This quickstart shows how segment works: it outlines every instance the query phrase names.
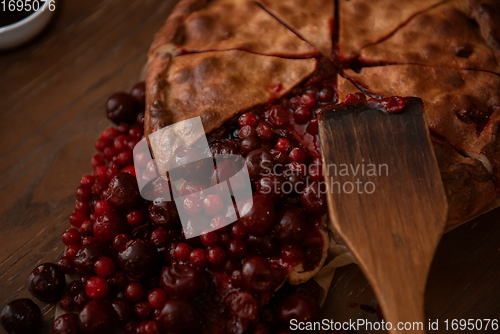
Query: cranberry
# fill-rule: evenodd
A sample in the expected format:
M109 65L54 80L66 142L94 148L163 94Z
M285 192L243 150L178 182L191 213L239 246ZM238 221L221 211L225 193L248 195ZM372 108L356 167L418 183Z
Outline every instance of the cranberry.
M183 202L183 208L184 210L188 215L195 216L201 212L202 206L202 202L198 197L194 195L189 195L191 196L186 197Z
M96 261L94 265L94 269L96 274L101 277L106 277L113 273L115 270L115 264L113 260L109 257L103 256Z
M297 245L285 245L281 247L281 256L284 261L290 264L295 264L299 263L303 261L304 255L301 247Z
M178 264L173 264L172 266L164 267L162 271L160 284L168 295L174 298L188 298L197 295L204 287L205 282L203 276L195 269L188 265Z
M240 171L243 166L243 159L241 158L236 161L234 160L226 160L218 162L212 173L210 187L228 180ZM238 184L234 184L233 186L238 186Z
M148 297L148 301L151 307L155 308L156 309L162 309L168 299L167 295L163 289L158 288L149 292Z
M241 128L247 125L254 127L257 125L257 119L254 113L244 113L239 117L238 121L240 128Z
M308 122L311 118L312 117L312 113L310 108L304 105L300 106L294 111L293 115L295 123L300 124L304 124Z
M242 139L253 137L254 137L258 134L257 133L254 127L252 127L249 125L245 125L239 130L238 135L239 138Z
M215 230L219 231L220 232L224 232L226 229L227 231L227 226L229 223L228 219L225 216L221 215L217 215L213 217L210 223L210 226Z
M262 256L267 257L271 257L277 253L279 247L277 241L273 238L268 235L263 236L259 237L252 236L248 236L246 243L248 248L250 252Z
M344 102L345 104L352 103L362 103L366 102L366 97L364 94L360 93L357 93L353 94L347 94Z
M292 162L304 163L306 157L304 152L300 149L298 148L294 148L290 151L289 156L289 160Z
M118 263L122 269L128 271L137 276L141 276L152 271L156 267L158 258L157 249L152 244L145 240L139 238L131 241L123 248L119 251L118 258Z
M306 131L310 134L314 136L318 134L318 127L317 118L313 118L309 123L306 128Z
M250 178L254 181L256 181L264 175L268 174L273 166L273 158L269 152L262 148L251 151L246 157L245 160L248 170Z
M156 318L156 320L162 329L166 332L173 332L181 334L188 333L198 333L201 329L201 319L195 307L190 302L183 300L168 300L160 313Z
M289 141L287 139L283 138L279 138L276 143L275 145L276 149L278 149L284 151L288 151L291 149L291 145Z
M174 201L170 201L166 202L161 202L157 204L152 204L149 208L149 217L154 227L160 227L164 228L168 230L171 229L180 228L181 224L177 209Z
M125 296L129 301L134 302L139 302L144 299L145 295L145 291L143 285L139 283L135 282L131 282L133 283L128 284L125 289Z
M197 148L189 148L187 149L179 149L175 152L174 159L173 168L171 168L169 173L172 178L176 180L181 178L189 182L206 180L209 176L213 165L213 161L209 155Z
M99 299L105 297L107 294L109 289L107 281L103 278L99 276L94 276L87 281L85 287L85 291L88 296L93 299Z
M334 92L332 88L328 87L324 87L321 91L319 91L317 96L320 103L328 103L333 102L334 96Z
M111 158L113 158L113 156L128 149L128 137L124 135L118 135L113 141L113 150L114 152ZM104 154L106 158L106 151Z
M134 312L138 319L143 320L141 321L147 320L153 311L152 307L150 306L148 302L144 301L143 302L139 302L134 305Z
M260 140L264 142L268 142L274 139L274 134L272 126L268 122L264 121L264 122L259 123L256 129L256 132Z
M285 127L288 122L288 113L283 106L279 105L275 105L270 109L269 114L269 121L273 124L275 128L281 128Z
M234 270L231 274L231 284L236 288L240 288L242 285L242 275L241 270Z
M131 236L127 234L120 234L116 236L113 241L113 247L116 251L120 251L128 242L132 240Z
M304 209L309 213L316 216L321 216L327 212L327 204L325 184L318 182L313 182L308 186L304 189L300 196L300 201Z
M0 315L1 323L4 329L9 333L15 334L19 333L20 334L37 333L41 331L42 327L42 315L39 307L30 299L17 299L8 303L3 309Z
M75 228L71 228L69 229L68 229L63 233L62 238L63 243L67 246L69 246L73 244L80 244L81 242L81 235L79 230Z
M127 221L131 226L135 226L141 224L143 220L143 216L141 211L139 210L133 210L129 212L126 217Z
M113 332L113 312L111 307L107 304L100 300L92 300L87 303L80 313L79 316L79 324L81 331L85 334L107 334Z
M247 233L245 227L240 223L235 223L231 228L231 236L236 239L242 239L245 237Z
M243 282L246 288L253 291L260 292L268 292L272 289L273 281L273 274L270 266L266 259L259 257L255 256L246 260L242 268L242 276Z
M88 216L82 212L76 211L71 214L69 218L70 222L71 225L75 227L80 228L81 224L86 220L88 219Z
M91 164L92 168L95 168L97 166L102 165L100 166L104 165L104 158L103 156L99 154L95 154L91 159Z
M70 257L66 256L64 256L60 259L58 260L57 265L66 275L70 275L74 273L74 265L73 261Z
M274 199L278 199L283 197L285 195L283 191L283 184L287 181L283 176L275 174L270 174L263 177L257 182L256 186L258 194L268 195Z
M122 215L112 209L108 209L102 214L98 217L93 226L94 237L97 241L106 242L112 242L117 234L127 233L129 230L129 226L126 222Z
M80 212L86 215L87 216L91 214L91 208L89 204L86 202L78 201L75 203L74 210L76 212Z
M164 228L157 228L151 233L150 240L152 244L159 248L164 247L167 245L168 239L168 235Z
M107 251L103 245L98 242L88 244L84 245L78 252L74 261L75 267L77 271L80 275L94 275L94 265L96 261L107 253Z
M132 152L128 151L123 151L119 153L117 157L117 161L120 165L125 166L131 165L133 162L133 156Z
M229 233L221 233L219 236L219 245L224 246L226 246L229 242L231 239Z
M300 97L300 104L307 107L312 107L316 104L316 100L315 96L311 93L306 93Z
M257 301L250 293L243 291L238 291L233 293L226 298L225 302L232 314L240 318L251 320L256 320L258 316L258 305Z
M100 152L102 152L111 144L111 140L104 138L98 138L94 144L95 149Z
M145 104L145 83L143 82L137 82L139 83L135 84L131 90L130 95L135 98L135 99L139 105L143 108L144 108Z
M73 309L73 297L69 295L64 295L66 296L61 297L58 303L60 308L64 311L69 312L71 312Z
M201 234L200 239L204 246L213 246L217 243L218 239L218 234L215 232L210 230L206 230Z
M281 244L286 244L299 242L307 233L309 229L307 218L303 210L295 206L288 206L282 209L278 215L278 223L273 228L272 233L274 237L276 237Z
M145 321L141 323L140 323L138 327L137 328L137 334L159 334L161 333L158 323L155 321Z
M51 334L77 334L80 332L78 326L78 315L73 313L68 313L60 316L54 321Z
M243 225L249 234L257 236L263 235L271 228L274 223L275 215L274 204L271 198L266 195L258 194L252 197L254 198L245 201L240 212L241 216L240 221Z
M108 276L107 280L110 287L115 287L121 289L125 288L129 281L128 282L128 277L124 271L116 271L114 272Z
M114 299L111 303L111 305L118 320L122 322L129 320L132 316L133 312L132 306L130 302L123 298L118 297Z
M282 167L281 165L285 164L288 160L288 155L287 151L285 151L278 149L272 149L268 152L270 153L272 157L274 162L278 164L278 167Z
M241 144L241 150L243 154L246 154L254 150L258 149L261 145L258 139L257 139L253 137L249 137L242 140L240 146Z
M212 246L208 248L208 260L212 265L217 266L221 266L225 264L226 260L226 252L221 247L217 246Z
M233 139L223 139L221 140L217 140L211 143L210 146L210 150L213 156L216 157L219 155L232 155L240 153L240 146L239 142Z
M116 124L123 122L130 124L133 124L136 120L138 112L138 108L137 103L135 98L128 94L123 92L119 92L112 95L108 100L106 104L106 114L109 119Z
M297 320L300 322L305 322L312 321L318 317L320 311L319 306L316 300L309 296L304 294L295 293L285 298L281 303L278 310L278 316L283 322L288 323L293 319Z
M70 282L67 287L66 290L68 294L69 295L73 297L77 295L79 293L84 291L84 286L80 280L75 280L71 282Z
M179 243L176 247L174 253L175 258L179 261L185 262L183 261L188 261L190 256L191 251L191 247L188 244L184 243Z
M192 251L191 252L189 260L192 265L199 268L205 267L208 261L206 252L205 250L201 248L197 248Z
M94 222L90 220L86 220L88 221L83 222L80 228L80 234L83 236L89 236L93 234L93 224Z
M140 204L141 200L140 192L139 191L136 178L131 175L127 173L118 173L110 182L106 197L106 200L111 207L118 210L128 210L136 207Z
M229 242L229 243L226 248L228 254L230 258L237 259L241 259L245 257L247 252L247 248L245 243L242 240L238 239L234 239Z
M81 248L81 246L79 245L73 244L75 245L70 245L66 250L65 255L71 259L75 259L77 254Z
M219 212L223 209L224 204L222 198L217 194L210 194L205 197L203 201L203 207L206 213L212 216L216 215Z
M38 266L33 270L29 277L29 282L28 289L32 295L42 301L48 302L57 300L63 294L65 287L65 274L55 263L46 263Z
M104 191L106 188L107 190L107 183L104 181L106 180L98 180L91 187L93 195L98 196L100 197Z
M88 296L85 291L83 291L76 294L73 299L73 305L76 311L80 312L91 300Z

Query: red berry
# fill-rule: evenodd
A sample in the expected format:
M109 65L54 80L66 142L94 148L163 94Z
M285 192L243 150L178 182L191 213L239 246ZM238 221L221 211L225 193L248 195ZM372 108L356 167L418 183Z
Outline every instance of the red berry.
M68 247L66 250L66 256L72 259L75 259L76 255L80 249L81 248L80 245L73 244L73 245L68 246Z
M141 224L143 220L143 216L141 211L139 210L133 210L128 213L126 217L127 221L131 226L135 226Z
M312 113L310 108L306 106L299 106L294 112L293 114L294 120L297 124L304 124L308 122L311 118L312 117Z
M77 201L75 204L74 209L75 213L77 211L82 213L88 216L89 215L91 214L91 208L88 202Z
M210 229L208 230L203 231L200 237L202 243L206 246L212 246L216 244L218 240L218 236L217 232L211 231Z
M279 138L276 143L275 148L280 150L288 152L291 148L291 144L290 143L287 139L283 138Z
M87 220L82 223L80 228L80 232L82 236L89 236L93 234L93 224L94 222L90 220Z
M157 228L151 233L150 240L155 246L160 247L165 247L167 244L168 239L168 235L165 229L161 228Z
M314 95L310 93L309 93L302 95L300 98L300 104L307 107L313 107L316 103L316 99Z
M136 168L132 165L128 165L130 166L127 166L120 171L121 172L127 173L133 175L135 178L136 174Z
M256 135L256 131L255 128L254 128L249 125L245 125L239 130L238 135L239 138L242 139L253 137L257 136Z
M75 244L80 245L81 241L81 235L79 230L75 228L70 228L65 231L62 236L62 240L65 245L68 246Z
M74 265L73 261L70 257L66 256L62 256L57 263L57 265L66 275L70 275L74 273Z
M92 157L91 162L92 168L96 168L95 167L100 165L104 165L104 158L103 156L99 154L96 154Z
M100 215L109 208L109 204L105 201L103 200L99 200L95 205L94 209L95 213L99 216Z
M93 299L97 299L105 297L107 294L109 289L107 281L103 278L99 276L94 276L87 281L85 285L85 291L88 296Z
M188 244L184 243L179 243L176 247L174 253L175 258L179 261L188 261L190 257L191 249L191 248Z
M126 286L124 294L127 299L133 302L138 302L142 300L144 298L145 294L144 288L141 283L133 282Z
M105 148L109 146L111 143L110 139L98 138L95 143L94 145L97 151L102 152L103 152Z
M113 241L113 247L116 251L120 251L128 242L132 240L131 236L127 234L120 234L116 236Z
M70 222L71 225L75 227L80 228L80 227L84 221L88 219L88 218L84 213L80 212L73 212L70 216L69 218Z
M216 215L218 212L222 210L224 204L222 198L217 194L211 194L207 196L206 196L203 201L203 206L205 210L206 213L212 216Z
M113 140L113 148L116 153L118 153L124 151L128 149L128 138L124 135L120 135Z
M166 292L162 289L160 287L149 292L148 297L148 301L151 307L155 309L160 309L164 306L168 299Z
M95 182L95 178L91 175L85 175L81 178L80 183L82 185L91 185Z
M221 266L225 264L226 260L226 253L223 248L222 248L218 246L213 246L208 248L208 261L215 266Z
M133 155L131 151L123 151L119 153L117 157L117 161L120 165L125 166L129 165L133 163Z
M306 157L304 152L301 149L297 148L293 148L289 154L289 160L292 162L297 162L301 163L304 162Z
M271 141L274 137L274 133L272 127L269 123L264 121L264 122L259 123L256 129L257 134L260 140L264 141L262 142L267 142Z
M200 268L205 267L208 261L206 251L203 249L199 248L192 250L189 259L190 263L194 266Z
M185 212L190 215L193 216L197 215L201 210L202 206L202 204L201 200L197 197L193 195L191 195L184 199L183 206Z
M227 230L228 220L225 216L221 215L217 215L213 217L210 223L210 226L215 230L222 232Z
M115 264L114 262L111 258L104 256L102 257L101 257L96 261L94 265L94 269L97 275L104 278L108 276L114 272L115 270Z
M244 113L239 117L238 121L240 128L246 125L251 125L249 126L255 127L257 124L257 119L254 113Z
M81 241L82 246L95 242L95 238L92 236L86 236L82 238L82 243Z
M240 223L235 223L231 228L231 235L236 239L243 239L246 235L247 233L245 227Z
M227 254L228 254L230 258L235 259L241 259L245 257L247 252L246 244L241 240L239 239L232 239L226 247Z
M275 128L281 128L285 126L288 122L288 113L283 106L279 105L275 105L270 109L269 114L269 121L273 124Z

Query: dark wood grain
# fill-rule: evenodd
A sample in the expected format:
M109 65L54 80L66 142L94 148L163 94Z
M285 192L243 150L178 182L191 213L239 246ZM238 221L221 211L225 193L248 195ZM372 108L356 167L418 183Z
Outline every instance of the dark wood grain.
M63 249L60 235L69 225L68 218L74 203L74 192L82 175L91 171L90 158L94 152L93 143L100 132L110 124L104 116L104 104L107 97L117 90L128 90L136 81L146 61L146 53L154 34L161 26L173 4L170 0L59 0L58 15L50 28L32 43L20 49L0 55L0 307L12 299L31 296L26 289L26 281L31 270L39 263L57 260ZM438 250L431 270L426 296L427 316L437 318L498 317L500 306L500 248L500 210L490 214L446 234ZM372 314L351 305L355 303L376 306L376 301L366 280L355 265L340 269L334 279L332 298L328 300L325 317L336 319L365 318ZM37 302L43 308L48 324L44 329L47 334L54 305ZM0 333L6 332L0 326Z
M438 243L443 233L447 217L447 200L430 139L421 99L409 97L407 105L400 113L390 114L364 104L334 107L321 113L319 117L319 128L330 219L334 229L351 250L376 292L387 320L394 324L401 322L424 322L424 294L427 275ZM347 174L339 172L344 165L350 170ZM392 333L404 332L393 328Z
M69 225L68 218L75 200L74 192L82 175L91 172L90 159L94 152L93 143L103 129L110 125L104 115L104 105L108 96L119 90L129 90L137 80L147 60L146 54L154 34L163 24L175 1L155 0L142 1L136 0L62 0L57 5L58 16L46 32L29 45L0 55L0 168L2 177L0 181L0 299L2 306L8 301L20 297L30 297L25 285L30 272L39 263L57 260L63 249L61 234ZM53 305L36 302L42 307L46 319L53 317Z

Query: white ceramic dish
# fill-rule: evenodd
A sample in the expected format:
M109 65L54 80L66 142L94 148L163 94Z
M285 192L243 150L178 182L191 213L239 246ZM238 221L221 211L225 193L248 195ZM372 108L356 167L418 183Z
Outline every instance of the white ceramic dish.
M49 1L45 1L39 10L31 14L25 18L12 24L6 26L0 27L0 50L10 49L19 46L33 38L45 28L55 13L55 10L49 10ZM54 6L56 2L52 1L52 6Z

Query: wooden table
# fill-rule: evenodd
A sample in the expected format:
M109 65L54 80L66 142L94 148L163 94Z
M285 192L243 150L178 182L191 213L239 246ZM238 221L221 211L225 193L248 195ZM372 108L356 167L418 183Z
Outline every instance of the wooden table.
M91 171L90 159L94 152L93 143L100 132L110 124L104 116L104 103L110 94L119 90L128 90L136 81L146 61L146 52L155 32L159 30L174 2L163 0L61 0L57 5L57 16L49 28L37 39L25 47L0 55L0 159L1 163L0 196L0 306L15 298L30 296L25 287L30 272L39 263L57 260L63 249L61 234L69 225L68 218L75 200L74 192L82 175ZM446 235L439 249L431 273L427 295L427 313L430 318L491 318L500 316L500 212L498 210ZM373 316L368 310L377 303L362 274L355 265L339 269L334 279L333 296L328 302L331 311L324 316L334 319L343 319ZM53 315L53 305L37 302L41 307L48 322Z

